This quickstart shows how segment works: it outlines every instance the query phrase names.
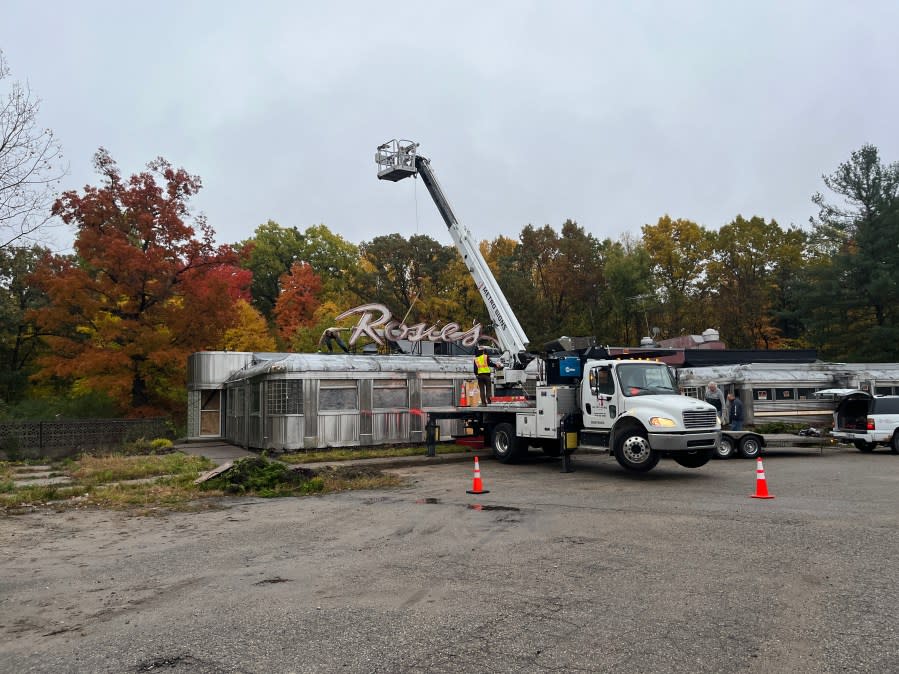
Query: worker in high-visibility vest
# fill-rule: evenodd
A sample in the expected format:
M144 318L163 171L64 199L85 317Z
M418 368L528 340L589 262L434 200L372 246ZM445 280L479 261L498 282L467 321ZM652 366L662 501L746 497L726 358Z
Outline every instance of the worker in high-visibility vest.
M477 378L478 386L482 405L488 405L491 401L491 377L492 369L486 349L483 347L479 347L478 352L474 360L474 372Z

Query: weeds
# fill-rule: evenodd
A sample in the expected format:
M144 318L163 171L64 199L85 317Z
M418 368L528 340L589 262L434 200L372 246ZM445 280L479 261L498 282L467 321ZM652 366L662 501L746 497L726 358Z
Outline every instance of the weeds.
M338 491L349 489L370 489L402 485L401 478L383 474L378 470L347 467L324 467L318 470L290 468L283 463L269 461L260 457L248 457L237 461L229 471L202 484L202 489L217 489L229 494L250 494L266 498L305 495Z

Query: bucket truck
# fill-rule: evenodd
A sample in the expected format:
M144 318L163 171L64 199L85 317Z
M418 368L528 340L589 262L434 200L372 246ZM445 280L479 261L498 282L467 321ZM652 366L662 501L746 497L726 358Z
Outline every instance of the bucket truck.
M686 468L699 468L711 459L719 441L722 426L713 405L679 394L671 368L654 360L612 354L610 349L588 343L579 346L566 337L549 344L542 359L527 351L528 339L467 228L459 223L431 168L430 161L418 153L418 143L406 140L392 140L378 146L375 157L379 179L395 182L406 178L420 176L433 199L485 303L503 353L505 381L525 382L525 364L537 358L537 394L523 403L501 403L429 413L429 452L432 448L435 419L458 419L490 443L495 458L504 463L513 462L531 447L542 449L547 455L563 457L563 470L570 470L569 455L578 448L607 451L627 470L644 473L655 467L661 458L670 458Z

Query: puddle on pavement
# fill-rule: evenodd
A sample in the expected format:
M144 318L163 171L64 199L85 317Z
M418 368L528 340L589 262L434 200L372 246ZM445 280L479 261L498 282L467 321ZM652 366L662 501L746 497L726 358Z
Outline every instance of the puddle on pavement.
M480 511L504 511L519 512L521 508L504 506L494 505L468 504L468 509Z
M479 511L495 511L520 512L520 508L507 506L495 505L469 504L466 509L469 509ZM414 502L417 504L439 504L442 502L437 498L429 497L427 498L418 499Z
M293 582L289 579L282 578L277 576L272 578L264 579L253 584L255 585L274 584L280 583Z

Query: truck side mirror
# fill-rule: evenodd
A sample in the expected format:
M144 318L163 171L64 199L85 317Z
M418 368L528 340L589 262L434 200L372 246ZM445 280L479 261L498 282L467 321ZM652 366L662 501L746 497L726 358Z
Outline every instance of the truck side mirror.
M679 370L669 365L667 367L672 378L676 385L679 385Z

